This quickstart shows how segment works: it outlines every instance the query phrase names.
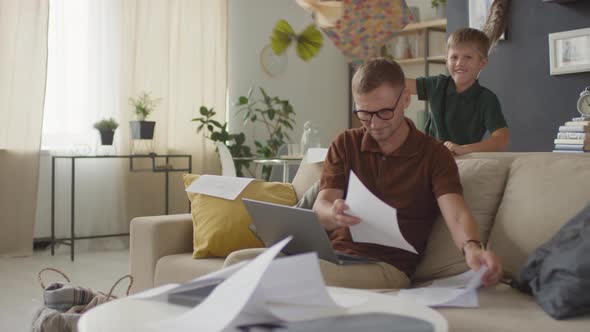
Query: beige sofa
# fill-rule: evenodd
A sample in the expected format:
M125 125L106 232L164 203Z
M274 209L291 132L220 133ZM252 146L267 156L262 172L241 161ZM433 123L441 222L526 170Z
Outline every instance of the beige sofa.
M548 153L476 153L457 159L466 201L476 217L483 238L502 259L507 277L516 275L530 252L550 238L568 219L572 217L590 201L590 154ZM184 282L196 277L220 269L224 258L192 259L192 224L190 214L134 218L131 224L130 267L135 280L133 292L167 283ZM561 331L590 331L590 316L560 321L556 321L541 310L532 297L520 293L504 284L480 290L480 307L476 309L443 308L438 309L448 320L451 331ZM432 279L461 272L467 268L451 241L443 221L439 218L431 235L424 258L417 270L416 277L421 283ZM301 165L293 183L299 198L320 176L321 164Z

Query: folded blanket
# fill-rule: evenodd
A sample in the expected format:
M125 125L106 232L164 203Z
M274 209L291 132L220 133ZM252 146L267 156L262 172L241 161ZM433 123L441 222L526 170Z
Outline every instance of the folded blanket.
M66 312L75 306L86 305L94 298L100 294L92 291L91 289L75 286L65 283L54 282L47 286L43 293L44 301L46 307L62 312Z

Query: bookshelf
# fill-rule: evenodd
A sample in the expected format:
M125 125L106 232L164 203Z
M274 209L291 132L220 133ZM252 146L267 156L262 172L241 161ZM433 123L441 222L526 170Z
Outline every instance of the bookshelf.
M404 36L409 39L413 38L414 43L407 43L410 50L411 57L396 58L394 52L396 45L391 45L397 41L396 37L390 42L383 46L381 53L382 56L389 57L395 60L401 65L408 78L431 75L432 69L432 65L440 66L445 64L446 60L444 42L440 45L433 45L433 33L446 34L447 19L437 19L434 20L411 23L397 33L395 37ZM423 128L428 108L428 103L421 104L413 102L414 106L409 111L415 113L414 120L419 129ZM349 128L361 127L361 124L350 111L349 120ZM354 72L353 67L349 66L350 81ZM353 106L352 93L351 91L350 109L352 112ZM416 110L417 105L422 105L420 110Z

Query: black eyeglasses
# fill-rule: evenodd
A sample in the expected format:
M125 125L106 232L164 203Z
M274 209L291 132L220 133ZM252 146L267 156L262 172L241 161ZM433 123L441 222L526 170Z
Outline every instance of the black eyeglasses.
M380 119L385 120L389 120L393 118L395 110L396 109L402 94L403 94L403 89L398 97L395 104L393 108L384 108L377 111L373 111L357 110L353 111L356 117L361 121L366 122L370 122L375 115Z

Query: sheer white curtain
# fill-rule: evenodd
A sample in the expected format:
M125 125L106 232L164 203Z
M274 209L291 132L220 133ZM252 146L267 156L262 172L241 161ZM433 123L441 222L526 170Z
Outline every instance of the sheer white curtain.
M129 0L123 2L123 74L122 93L126 96L132 96L143 90L151 91L154 96L162 98L162 103L151 119L156 121L156 141L159 152L180 152L193 154L194 172L220 172L219 159L215 153L215 146L196 133L196 125L189 120L198 116L198 109L202 105L215 108L219 120L224 122L226 109L227 63L227 0Z
M220 173L220 163L213 144L196 133L196 124L189 120L199 115L198 110L201 105L215 108L219 121L224 121L226 112L227 50L227 0L128 0L123 2L123 25L122 96L132 96L141 91L149 91L156 97L162 98L162 102L151 118L156 124L155 138L158 152L192 154L194 173ZM180 177L177 172L171 182L171 212L181 213L187 211L187 200ZM130 179L128 201L134 200L137 192L156 192L161 184L151 185L144 180L134 177ZM161 196L152 196L153 201L148 200L136 205L156 207L150 213L162 215ZM130 213L135 213L139 210L134 207Z
M31 254L33 246L33 231L37 185L37 178L46 70L47 52L47 33L48 1L36 0L0 0L0 157L0 256L14 256Z
M121 123L121 6L119 0L51 0L50 8L48 42L49 46L47 82L43 130L42 149L51 151L52 155L91 154L107 152L98 150L100 138L93 125L99 119L112 117ZM126 209L126 186L127 176L126 161L121 159L77 159L76 164L76 236L84 236L126 232L128 228ZM69 209L71 161L59 158L56 162L56 231L58 237L69 236L70 226ZM41 162L40 175L41 183L46 185L38 189L42 199L38 204L35 237L49 236L50 193L49 189L50 177L49 154ZM106 241L82 241L76 244L77 249L89 247L102 247L104 242L113 247L113 239ZM115 146L119 149L125 143L117 130ZM116 243L126 244L118 239Z
M51 0L50 13L48 70L42 145L44 149L69 151L77 146L81 153L80 145L86 145L93 151L98 141L98 134L92 127L93 123L102 118L109 117L119 118L121 93L120 95L121 13L119 0Z
M162 101L148 120L156 121L155 144L157 153L180 153L193 155L193 171L199 173L219 173L219 161L212 144L196 133L196 125L189 120L198 115L200 105L216 108L220 122L225 119L227 38L227 0L101 0L52 0L50 23L50 46L46 111L43 135L43 147L59 153L79 153L97 146L98 134L91 125L101 118L113 116L120 124L115 137L118 153L129 153L129 121L136 119L127 100L143 90ZM133 216L164 214L163 174L143 173L129 173L127 164L117 165L117 160L77 160L76 176L77 200L76 235L92 235L121 232L128 229L128 222ZM170 185L170 213L179 213L188 211L180 173L172 173ZM67 235L69 221L68 212L69 200L56 201L59 236ZM58 165L58 192L61 197L68 197L69 165ZM47 225L48 221L37 220L38 224ZM179 162L175 167L187 167Z

